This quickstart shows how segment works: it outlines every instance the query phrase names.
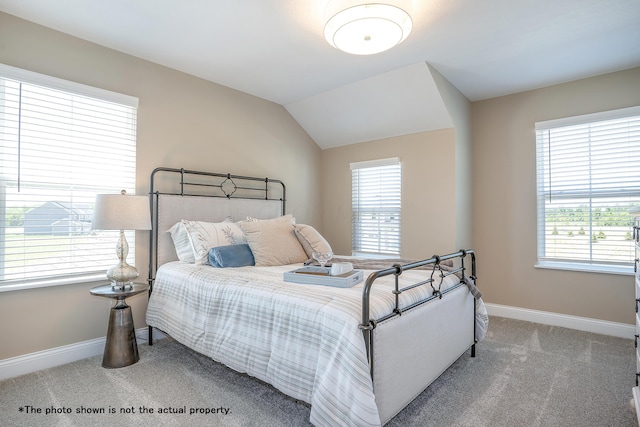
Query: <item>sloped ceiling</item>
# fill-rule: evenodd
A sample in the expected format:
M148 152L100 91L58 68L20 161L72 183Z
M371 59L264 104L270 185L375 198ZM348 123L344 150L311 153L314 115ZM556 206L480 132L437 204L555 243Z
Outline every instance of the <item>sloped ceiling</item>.
M427 64L423 62L378 75L346 85L285 105L286 109L321 147L326 148L425 131L452 127L452 123Z
M403 43L390 51L366 57L345 54L328 45L323 38L323 26L332 12L363 1L347 0L0 0L0 11L61 31L65 33L266 99L285 106L322 148L448 126L442 106L425 63L429 64L471 101L489 98L640 66L640 0L384 0L408 9L413 19L413 31Z

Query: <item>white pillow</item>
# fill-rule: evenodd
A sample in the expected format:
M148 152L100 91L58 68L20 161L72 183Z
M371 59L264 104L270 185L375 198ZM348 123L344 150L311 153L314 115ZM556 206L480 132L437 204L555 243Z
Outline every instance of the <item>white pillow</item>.
M219 223L213 223L198 221L183 220L181 220L187 232L192 249L195 263L201 265L208 264L208 255L209 251L212 247L242 244L246 244L247 241L242 231L238 225L229 219Z
M329 244L323 236L312 226L303 224L296 224L294 227L295 234L302 246L308 258L312 259L312 252L333 253L333 252Z
M186 263L194 263L195 259L192 246L185 226L181 221L173 225L168 231L171 235L174 245L175 250L179 260Z
M289 214L278 218L267 220L248 221L240 222L240 226L246 238L248 244L254 256L256 266L266 266L285 265L298 263L302 263L308 259L302 246L295 235L292 215Z

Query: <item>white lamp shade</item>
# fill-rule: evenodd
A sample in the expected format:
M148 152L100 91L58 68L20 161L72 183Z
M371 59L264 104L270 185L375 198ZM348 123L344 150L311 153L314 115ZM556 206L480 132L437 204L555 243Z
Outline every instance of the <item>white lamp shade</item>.
M146 196L137 196L122 194L96 194L92 228L98 230L150 230L151 226L149 198Z
M386 4L364 4L345 9L332 17L327 23L324 30L325 37L329 44L347 53L359 55L368 55L382 52L391 48L405 40L412 28L412 20L408 13L398 7Z

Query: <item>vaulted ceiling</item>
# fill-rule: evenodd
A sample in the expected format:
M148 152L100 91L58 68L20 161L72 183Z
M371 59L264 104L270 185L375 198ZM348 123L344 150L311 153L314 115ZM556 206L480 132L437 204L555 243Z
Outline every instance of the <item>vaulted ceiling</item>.
M284 106L322 148L446 127L451 125L430 73L428 63L472 102L601 74L640 66L640 0L388 0L407 9L413 18L413 31L405 41L394 49L373 56L354 56L339 51L327 44L323 37L323 27L331 11L365 1L343 0L0 0L0 11L269 100Z

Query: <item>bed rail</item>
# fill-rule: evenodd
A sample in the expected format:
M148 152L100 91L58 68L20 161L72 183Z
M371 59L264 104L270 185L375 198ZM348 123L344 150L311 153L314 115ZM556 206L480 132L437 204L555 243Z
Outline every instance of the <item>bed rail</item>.
M471 274L467 276L475 283L476 279L476 258L474 250L461 250L457 252L441 256L435 255L428 259L402 265L396 264L389 268L373 272L368 277L363 288L362 299L362 321L359 327L362 331L364 336L366 351L372 376L374 371L373 352L373 332L377 323L396 316L434 299L440 299L447 293L461 286L466 286L465 273L466 275L465 259L467 255L471 255ZM376 280L389 275L395 275L395 288L393 292L395 299L395 307L393 312L379 319L370 319L370 300L371 290ZM403 308L400 307L400 296L403 292L416 287L430 285L433 290L432 296ZM430 278L404 287L399 289L399 277L406 271L431 265L433 268ZM441 281L450 274L458 274L460 278L459 284L441 292L439 284L437 290L434 284L437 279L433 277L437 271ZM460 259L460 267L444 270L441 262L453 259ZM471 348L471 356L475 357L475 343ZM474 318L475 316L475 304L474 306Z

